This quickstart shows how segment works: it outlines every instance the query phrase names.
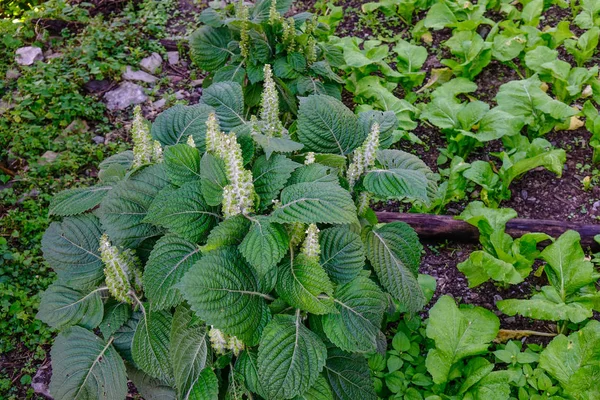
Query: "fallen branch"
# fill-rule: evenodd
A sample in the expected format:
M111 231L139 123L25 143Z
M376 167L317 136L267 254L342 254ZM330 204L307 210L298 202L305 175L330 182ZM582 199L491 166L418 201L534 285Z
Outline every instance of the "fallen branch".
M417 233L421 239L441 240L445 239L464 242L474 242L478 240L479 233L477 228L461 220L456 220L453 216L387 212L377 212L377 216L380 222L402 221L410 225ZM568 230L574 230L580 233L582 239L581 242L583 246L589 246L597 250L600 246L594 241L594 236L600 235L600 225L586 225L569 222L550 220L524 219L511 219L506 226L506 233L515 238L530 232L542 232L556 238Z

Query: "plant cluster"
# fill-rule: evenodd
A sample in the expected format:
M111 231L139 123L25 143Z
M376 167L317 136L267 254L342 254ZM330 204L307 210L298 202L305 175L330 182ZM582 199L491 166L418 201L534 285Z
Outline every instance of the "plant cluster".
M268 399L290 399L299 396L376 397L365 355L387 346L381 327L389 303L396 302L407 312L418 312L427 301L417 274L422 250L414 230L404 223L379 224L369 206L369 198L404 198L428 203L428 189L436 185L431 173L418 158L402 151L384 149L394 125L393 116L372 112L355 115L339 101L327 95L311 95L301 100L297 120L285 126L279 119L277 90L267 63L259 117L243 118L248 108L240 84L231 81L217 82L204 90L200 105L176 106L159 115L151 126L142 120L138 109L132 129L134 148L101 162L98 185L59 192L51 202L50 213L65 218L51 224L43 239L44 256L59 278L43 294L38 318L60 331L52 349L53 375L50 389L55 399L69 399L81 392L92 398L123 398L128 376L143 394L163 390L177 393L177 398L215 398L218 393L235 398L251 393Z
M287 17L283 17L293 3L288 0L260 0L250 6L241 0L226 5L215 2L200 14L201 27L191 34L189 40L192 60L197 67L211 73L204 83L205 88L214 82L233 81L243 84L245 100L249 110L254 111L259 107L262 82L266 79L263 72L265 63L271 65L274 79L284 111L297 114L297 96L306 96L312 94L325 94L341 99L341 79L331 69L330 65L340 58L339 51L333 45L319 45L316 38L330 30L324 18L319 19L315 16L306 12Z

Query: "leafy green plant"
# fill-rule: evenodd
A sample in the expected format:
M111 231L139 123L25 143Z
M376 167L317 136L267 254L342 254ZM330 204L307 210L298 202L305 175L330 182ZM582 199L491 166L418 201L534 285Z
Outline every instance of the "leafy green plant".
M235 82L218 82L204 90L201 105L177 106L162 113L150 127L137 110L132 130L134 149L105 160L100 166L100 184L57 194L49 211L63 219L50 225L43 242L44 256L59 278L44 294L38 318L61 331L52 347L53 375L50 391L59 400L83 391L93 397L124 398L128 376L142 393L156 394L159 389L179 396L216 397L218 393L236 397L251 393L275 399L334 392L339 398L376 397L364 354L375 352L386 343L381 327L389 295L412 314L422 308L427 300L416 276L422 251L415 232L405 223L378 224L368 206L368 196L408 198L426 202L429 172L417 157L395 150L377 150L385 135L375 113L357 117L333 97L313 94L300 103L295 142L279 119L277 91L267 64L260 117L246 120L241 86ZM85 379L92 374L97 380Z
M598 310L598 293L595 284L600 276L595 270L592 263L587 260L580 244L580 234L574 231L567 231L552 244L545 248L540 256L545 261L544 270L550 284L541 288L540 292L535 294L529 299L511 299L499 301L496 306L504 313L510 315L517 314L537 319L555 321L569 321L575 323L580 323L592 317L593 310Z
M458 60L448 59L441 60L441 63L451 68L453 72L456 76L461 76L471 80L475 78L491 60L492 54L491 43L485 41L476 31L459 31L454 33L452 37L445 42L444 44Z
M586 118L585 126L592 135L590 142L590 146L594 149L592 159L594 163L600 163L600 114L598 111L590 101L585 101L583 108L583 113Z
M593 27L580 36L577 40L571 39L567 39L565 42L565 49L572 55L573 55L578 66L581 67L593 57L598 47L600 32L600 28L596 27Z
M516 212L510 208L496 209L487 208L480 202L471 202L457 218L462 220L478 228L480 233L479 240L483 247L482 251L472 252L467 260L461 263L457 267L467 278L469 282L469 287L475 287L491 279L506 285L520 283L531 273L533 264L539 253L537 246L540 242L551 239L548 235L541 233L528 233L517 239L513 238L505 232L506 223L517 216Z
M426 17L423 21L425 27L429 29L439 30L445 28L455 28L460 31L473 31L481 24L494 25L493 21L483 16L487 10L488 1L484 1L474 4L466 0L461 0L456 2L445 0L434 3L429 9Z
M292 1L261 0L250 6L242 2L223 7L218 3L214 3L200 14L200 21L204 24L189 37L191 57L195 65L211 74L204 82L205 88L214 82L234 81L243 85L246 104L251 108L257 106L260 101L261 83L264 79L263 68L266 63L272 65L277 87L287 111L297 112L296 95L325 94L341 98L340 78L332 71L329 62L340 56L330 47L318 45L315 37L317 29L329 29L325 26L320 28L316 18L308 13L303 13L287 18L282 17L290 8Z

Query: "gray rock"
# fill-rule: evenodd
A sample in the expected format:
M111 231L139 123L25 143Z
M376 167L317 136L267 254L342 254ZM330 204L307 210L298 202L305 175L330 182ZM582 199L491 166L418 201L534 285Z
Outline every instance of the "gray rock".
M126 66L126 72L122 74L123 79L133 81L140 81L148 83L154 83L159 79L152 75L151 75L146 72L140 70L134 72L131 66Z
M181 100L185 98L187 94L185 91L181 90L180 90L175 93L175 97L177 100Z
M15 69L8 69L5 76L6 80L14 80L18 79L21 75L19 71Z
M121 110L133 105L145 102L148 98L141 86L130 82L123 82L117 89L107 92L104 96L107 103L107 108L110 110Z
M23 65L25 66L32 65L34 62L43 60L43 54L41 48L32 46L23 47L16 50L16 60L17 64Z
M166 98L165 100L164 98L157 101L152 104L153 109L158 110L162 108L166 105Z
M48 399L52 400L53 398L49 391L49 384L51 377L52 372L49 364L45 364L38 370L32 379L31 385L35 393L44 396Z
M163 61L161 56L158 53L154 52L149 56L141 60L140 65L142 68L152 74L154 74L157 70L162 64Z
M41 157L41 159L40 164L43 165L51 163L55 161L58 156L59 155L55 152L51 151L46 151Z
M180 76L174 75L169 75L168 78L172 84L176 84L183 80L184 79Z
M92 139L94 143L99 144L101 144L105 142L105 138L102 136L94 136Z
M196 79L198 80L194 80L190 82L190 85L193 87L197 87L202 85L203 83L203 79Z
M1 100L0 101L0 115L1 115L13 108L14 108L14 104L6 102L7 101Z
M169 51L171 52L167 52L168 61L169 65L177 65L179 62L179 52L175 51Z
M600 209L600 201L597 201L592 204L592 210L594 211L598 211L596 210Z

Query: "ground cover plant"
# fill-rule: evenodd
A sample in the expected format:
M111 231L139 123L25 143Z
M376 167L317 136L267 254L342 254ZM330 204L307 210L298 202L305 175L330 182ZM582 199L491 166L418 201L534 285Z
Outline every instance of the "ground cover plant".
M515 217L596 223L600 217L598 40L600 11L595 1L461 1L439 0L316 3L291 1L221 2L69 2L55 0L25 13L17 24L3 19L0 96L1 169L0 304L0 398L35 398L34 390L61 399L81 398L448 399L595 399L598 394L598 256L574 230L552 237L539 231L512 238L507 227ZM163 58L156 83L142 86L149 99L133 111L108 111L100 96L88 95L88 81L118 85L126 66L134 66L155 51ZM421 242L408 224L379 224L378 211L405 211L452 215L479 229L479 244ZM43 47L45 59L30 66L15 65L14 50L27 44ZM19 2L8 11L18 18L25 5ZM47 21L58 21L67 29L51 30Z

